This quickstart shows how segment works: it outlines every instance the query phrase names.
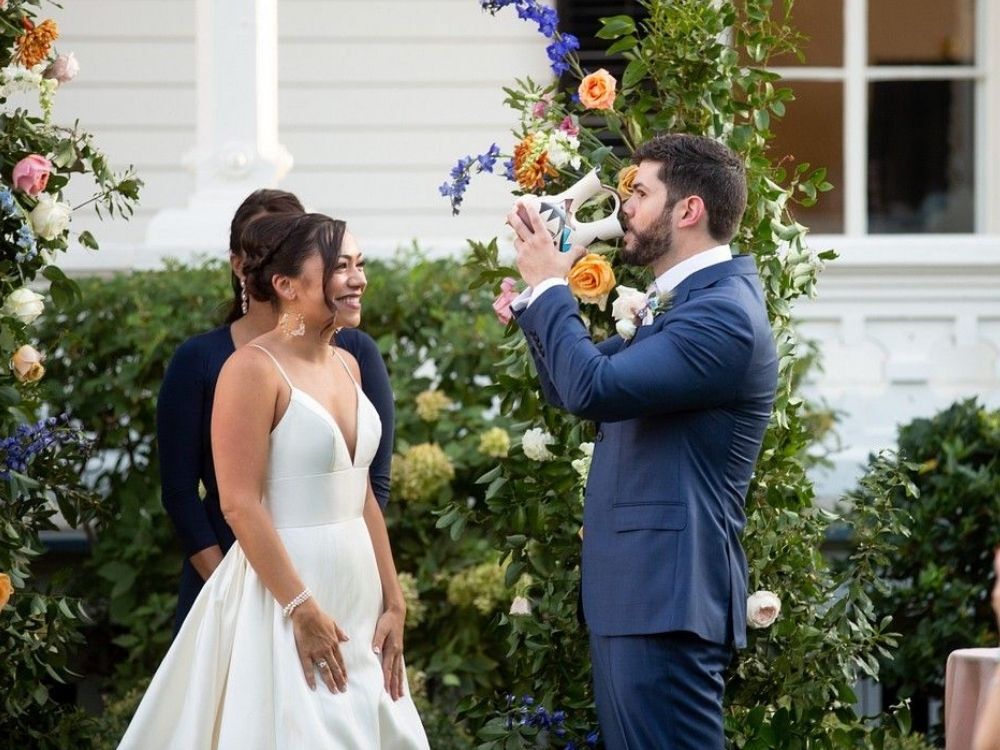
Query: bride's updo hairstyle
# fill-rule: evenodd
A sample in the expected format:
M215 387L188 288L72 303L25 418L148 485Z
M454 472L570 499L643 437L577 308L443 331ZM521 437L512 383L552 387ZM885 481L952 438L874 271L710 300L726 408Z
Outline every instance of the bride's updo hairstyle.
M346 223L316 212L295 215L281 214L260 216L249 223L243 232L241 242L245 258L243 267L249 294L258 301L269 302L275 309L279 308L280 298L271 281L275 274L295 278L301 274L303 263L314 253L319 253L323 262L323 286L326 305L333 314L336 309L333 300L327 296L326 288L335 270L346 229Z

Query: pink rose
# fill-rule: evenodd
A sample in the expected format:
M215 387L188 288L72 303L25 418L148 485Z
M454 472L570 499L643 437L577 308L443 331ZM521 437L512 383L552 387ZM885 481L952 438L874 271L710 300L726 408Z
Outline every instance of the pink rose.
M512 313L510 309L510 304L520 295L516 288L516 280L510 277L505 277L501 284L501 293L496 299L493 304L493 309L499 322L504 325L508 324L512 318Z
M533 104L531 112L533 117L539 119L544 118L552 101L552 95L545 95Z
M12 173L12 180L14 187L32 196L36 196L45 189L52 169L52 163L42 155L32 154L20 160L15 166Z
M559 130L564 132L569 135L574 137L579 135L579 126L572 116L567 115L562 121L558 127Z

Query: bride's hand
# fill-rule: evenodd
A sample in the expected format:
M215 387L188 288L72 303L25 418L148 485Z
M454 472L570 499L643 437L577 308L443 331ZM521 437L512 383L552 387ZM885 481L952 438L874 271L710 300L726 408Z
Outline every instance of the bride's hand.
M381 655L385 689L394 701L404 696L405 680L403 658L403 635L405 619L405 610L393 607L385 610L377 622L372 646L375 653Z
M331 692L345 691L347 686L347 674L339 644L350 639L337 625L333 619L323 612L314 599L309 599L294 610L291 616L294 636L299 658L310 689L315 689L317 670Z

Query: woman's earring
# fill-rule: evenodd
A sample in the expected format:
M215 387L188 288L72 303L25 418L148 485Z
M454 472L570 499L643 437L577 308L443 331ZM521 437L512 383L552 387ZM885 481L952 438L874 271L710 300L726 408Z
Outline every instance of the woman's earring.
M279 326L286 337L290 338L303 336L306 330L304 316L299 312L283 312L279 319Z
M243 315L247 315L249 308L249 297L245 279L240 278L241 294L241 308Z

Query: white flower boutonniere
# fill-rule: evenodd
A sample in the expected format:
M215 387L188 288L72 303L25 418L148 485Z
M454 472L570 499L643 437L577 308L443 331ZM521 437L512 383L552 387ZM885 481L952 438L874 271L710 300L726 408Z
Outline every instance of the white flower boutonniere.
M672 295L670 292L660 293L655 291L647 294L633 288L619 285L616 289L618 295L612 306L612 314L616 322L616 330L626 341L631 339L635 334L639 326L646 322L651 322L653 318L668 309Z

